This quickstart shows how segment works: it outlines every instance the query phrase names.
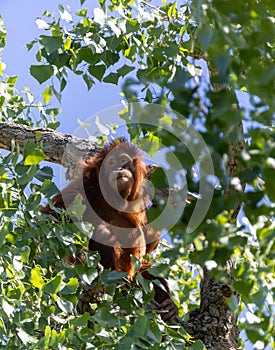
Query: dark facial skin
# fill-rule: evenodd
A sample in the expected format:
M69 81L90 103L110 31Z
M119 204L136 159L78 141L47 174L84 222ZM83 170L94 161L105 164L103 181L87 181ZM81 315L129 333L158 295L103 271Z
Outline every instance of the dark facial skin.
M134 167L132 158L126 153L112 152L111 156L106 158L103 163L104 167L104 172L108 177L108 182L111 187L114 191L118 191L123 198L127 198L131 191L132 187L134 183L134 176L133 171Z

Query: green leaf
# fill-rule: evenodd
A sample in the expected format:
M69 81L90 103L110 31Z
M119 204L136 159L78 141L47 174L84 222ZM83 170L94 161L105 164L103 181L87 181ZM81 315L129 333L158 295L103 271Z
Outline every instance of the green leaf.
M72 324L77 327L86 327L89 319L90 318L90 314L87 312L84 313L84 314L73 319L71 321Z
M249 281L242 279L242 280L234 282L234 289L235 289L244 297L249 297L250 299L251 290L253 286L253 282L251 280Z
M104 284L108 284L121 280L122 278L127 276L129 274L126 272L120 272L113 270L115 271L107 272L106 274L102 274L102 281Z
M200 341L195 341L195 343L190 345L189 347L188 345L188 349L193 350L204 350L205 348L202 342ZM192 344L193 340L191 337L191 342Z
M45 284L44 283L43 289L45 293L50 294L56 294L58 292L62 282L62 278L61 275L56 275L52 280Z
M18 76L10 76L9 78L8 76L7 83L11 86L15 86L15 84L18 78Z
M83 79L86 84L87 88L88 88L89 91L95 83L94 81L89 74L83 74Z
M59 68L64 68L64 66L68 66L72 67L74 65L69 65L70 60L74 60L73 59L72 51L68 52L69 51L67 51L60 53L60 54L56 52L50 55L47 59L48 63ZM73 68L72 68L73 70L75 69Z
M177 6L176 2L171 6L170 6L167 12L168 18L172 20L173 20L173 17L177 17Z
M72 203L70 203L68 208L67 209L68 214L71 215L79 220L82 220L82 217L86 209L86 205L82 203L84 202L83 201L82 197L79 193L74 199Z
M134 63L135 58L134 56L137 50L137 46L136 45L133 45L129 46L126 50L125 48L124 55L125 57L133 61Z
M94 66L90 65L88 69L89 73L93 76L98 80L101 81L106 70L106 66L104 65L96 65Z
M117 53L110 50L106 50L100 57L106 65L108 67L109 67L119 61L120 57Z
M92 46L90 47L84 47L79 50L79 55L80 59L85 61L86 62L92 65L95 65L99 60L100 62L100 55L95 53L95 48L94 50Z
M126 33L128 34L132 32L136 32L140 27L140 24L138 20L134 19L127 19L126 26Z
M106 76L103 80L105 83L111 83L117 85L119 77L120 77L119 74L115 73L110 73L110 74Z
M149 103L152 103L153 98L152 93L150 89L151 88L147 88L146 92L145 101Z
M150 292L152 289L150 281L142 277L141 273L138 273L136 277L136 280L139 282L143 289L146 293L150 293Z
M43 183L43 184L40 189L40 192L44 194L48 197L50 197L55 194L59 191L55 184L50 180L45 180Z
M29 247L23 247L20 249L21 259L23 263L27 263L29 258L30 253L31 251Z
M177 55L178 53L179 47L177 43L171 42L165 50L166 55L169 57L173 57Z
M121 76L123 77L135 69L135 67L126 65L123 65L121 68L117 69L117 73Z
M259 332L257 330L251 329L246 329L246 334L247 334L250 341L253 342L254 345L259 339ZM261 337L262 339L262 336Z
M41 194L38 192L34 192L36 193L31 194L28 199L26 203L26 210L29 211L37 210L38 206L39 207L41 200ZM31 184L31 187L35 189L36 186L33 186L33 184Z
M48 65L32 65L30 68L30 72L33 77L41 84L47 80L53 75L54 71L52 66Z
M151 267L149 270L149 271L152 275L161 277L166 278L167 278L168 275L170 270L169 265L163 264L162 264L155 267Z
M50 326L47 325L45 329L45 341L47 345L51 337L51 330Z
M4 96L0 96L0 109L2 109L2 105L3 106L5 101L5 97Z
M44 281L41 275L41 267L37 266L35 266L31 271L31 279L30 279L33 286L39 289L41 289L44 285Z
M55 89L54 85L52 85L52 91L54 95L57 99L59 102L60 104L61 102L61 98L62 96L60 92Z
M104 327L112 327L119 326L120 320L119 322L119 318L114 315L115 314L110 313L110 311L109 307L102 307L98 309L95 315L91 317L94 320L101 326Z
M61 109L59 108L49 108L45 110L45 113L51 117L53 119L51 120L55 120L57 116L57 115L61 113Z
M146 336L147 332L148 332L149 324L149 319L148 321L147 317L141 317L135 320L134 328L134 332L139 336Z
M55 130L60 126L60 122L49 122L47 126L49 129Z
M87 13L87 9L85 8L86 9L82 9L75 12L76 15L82 17L86 17Z
M2 246L5 241L6 236L11 230L12 232L12 226L11 222L5 222L2 226L0 232L0 247Z
M62 38L57 36L49 36L41 35L39 39L39 41L45 48L45 49L49 55L50 54L59 49L62 45Z
M8 292L8 297L12 299L20 300L21 301L25 291L25 288L23 286L19 286L15 289L13 289Z
M67 80L63 78L61 79L60 88L61 93L65 88L67 84Z
M24 165L32 165L39 164L39 163L47 158L44 153L43 150L35 149L37 150L34 150L29 154L25 157L24 161Z
M213 35L213 28L210 27L208 22L207 25L204 26L200 28L200 29L197 36L198 36L198 40L201 46L204 50L207 50L211 44L212 43Z
M49 84L44 91L42 95L45 103L47 105L49 102L52 96L51 86L50 88Z
M51 179L53 175L53 169L50 167L46 166L42 168L38 170L38 171L35 176L38 180L42 182L47 179Z
M31 181L34 177L37 171L37 167L34 163L34 165L28 167L26 171L21 175L17 178L17 184L23 187L30 183Z
M264 174L266 186L267 193L271 201L275 202L275 180L274 182L275 176L275 169L271 168L265 168L264 170Z
M78 279L76 278L71 278L66 284L65 286L61 291L62 294L66 295L71 294L75 294L79 285Z
M261 290L251 296L251 298L253 301L259 308L265 303L268 292L268 289L265 285Z

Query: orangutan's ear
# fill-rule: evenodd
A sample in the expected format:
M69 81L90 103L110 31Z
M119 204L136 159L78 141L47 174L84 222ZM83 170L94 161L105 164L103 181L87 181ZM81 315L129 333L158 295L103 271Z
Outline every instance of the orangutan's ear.
M150 165L146 165L146 178L148 178L149 179L152 174L156 169L160 168L160 166L156 164L148 164Z

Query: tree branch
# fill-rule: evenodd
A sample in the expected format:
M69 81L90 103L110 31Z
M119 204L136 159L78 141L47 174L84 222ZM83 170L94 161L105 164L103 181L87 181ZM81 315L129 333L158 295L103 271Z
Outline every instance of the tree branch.
M239 160L241 155L241 153L245 147L245 142L243 136L243 127L242 123L239 124L240 138L234 143L233 143L229 141L229 145L228 160L226 164L226 167L227 173L229 177L229 182L228 187L225 192L226 197L230 197L232 192L236 191L233 187L230 182L232 178L237 177L238 177L238 173L242 170L245 170ZM235 208L231 216L233 218L231 219L236 219L241 209L242 204L242 200L236 199ZM241 184L242 190L239 192L243 193L245 189L245 183L241 181Z
M225 283L220 282L211 277L210 272L204 267L204 275L201 284L201 296L200 307L193 310L189 313L189 320L186 321L177 316L171 323L175 325L177 324L182 326L186 332L190 334L194 340L201 340L205 345L207 350L239 350L238 345L238 340L239 330L237 324L237 316L229 309L227 299L233 294L230 286ZM155 301L150 301L150 308L157 310L160 308L159 304Z
M0 122L0 148L10 151L12 150L12 141L14 140L19 146L21 154L23 153L25 144L29 141L33 142L42 147L47 158L46 160L50 162L59 164L68 169L67 176L70 180L77 175L79 160L84 159L95 151L96 147L95 145L84 139L78 138L68 134L64 134L50 129L42 128L33 128L25 125L2 122Z
M191 335L196 339L200 339L204 344L208 350L238 350L238 340L239 330L237 324L237 316L229 309L227 299L232 296L232 291L229 285L216 280L212 278L209 271L204 267L204 276L201 283L201 300L200 307L191 311L189 315L189 319L188 323L191 324L194 330Z

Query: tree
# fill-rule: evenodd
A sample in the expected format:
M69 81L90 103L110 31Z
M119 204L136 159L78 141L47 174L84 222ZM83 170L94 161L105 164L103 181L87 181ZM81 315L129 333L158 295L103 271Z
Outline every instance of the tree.
M5 76L1 70L1 104L0 147L10 151L1 155L0 174L0 226L1 276L0 341L4 349L35 349L107 348L116 349L143 348L169 349L183 348L193 335L192 349L236 349L252 343L255 349L274 348L275 236L274 213L275 188L274 92L275 72L273 60L274 34L273 4L270 0L234 2L226 0L206 2L163 3L160 7L155 1L99 0L92 17L88 15L84 0L80 0L81 8L72 15L63 5L59 5L60 19L47 12L37 22L42 34L26 46L36 51L37 65L30 66L30 74L45 87L41 102L34 103L31 91L16 92L16 77ZM153 156L162 144L168 148L166 162L173 171L173 154L184 167L189 190L199 193L205 164L202 151L199 161L178 136L188 130L189 122L198 130L211 153L214 172L204 185L213 187L213 199L201 222L190 232L189 224L198 202L204 203L205 198L190 203L170 230L169 241L155 258L153 272L169 279L181 322L174 325L166 325L152 308L152 288L139 276L138 283L126 286L118 273L104 271L99 277L97 271L98 256L93 254L85 256L87 266L71 268L63 264L68 253L75 253L87 244L90 227L68 223L62 212L60 220L53 223L39 212L39 205L58 191L52 179L52 169L44 160L54 161L69 167L68 157L64 159L53 144L54 136L59 136L58 144L61 148L71 138L48 130L58 128L58 108L49 108L49 101L61 98L70 74L76 74L83 79L88 89L99 83L120 84L129 108L120 113L132 140ZM94 312L79 314L76 310L84 289L94 287L102 299L93 304ZM6 31L1 18L0 47L5 48ZM158 186L167 186L161 173L151 179ZM242 90L251 107L245 109L238 98ZM238 326L244 333L237 346L238 331L235 314L239 314ZM151 218L158 217L160 209L151 208ZM82 149L90 146L84 141L75 140ZM133 122L129 115L133 110L139 118ZM83 154L70 147L67 154ZM139 108L139 100L149 104ZM33 136L25 143L25 134ZM36 122L31 116L37 114Z

